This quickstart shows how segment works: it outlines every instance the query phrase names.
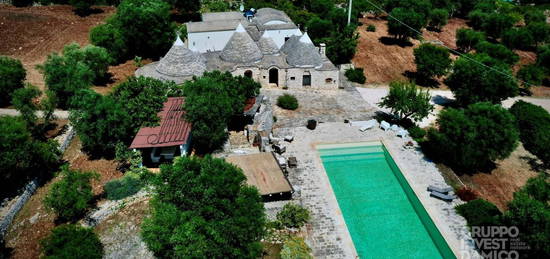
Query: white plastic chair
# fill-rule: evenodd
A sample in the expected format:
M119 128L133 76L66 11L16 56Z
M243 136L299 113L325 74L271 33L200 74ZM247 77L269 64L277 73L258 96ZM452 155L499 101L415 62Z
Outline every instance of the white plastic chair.
M386 131L391 128L390 124L388 122L384 121L383 120L380 124L380 128L381 128L385 131Z

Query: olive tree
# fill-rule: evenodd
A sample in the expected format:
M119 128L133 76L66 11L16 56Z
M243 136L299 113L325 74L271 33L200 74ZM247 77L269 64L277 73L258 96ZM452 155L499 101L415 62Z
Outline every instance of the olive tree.
M419 121L428 116L433 111L434 107L430 102L431 96L428 91L419 90L414 83L400 82L392 82L390 85L390 89L388 95L382 98L382 101L378 104L382 107L391 109L391 112L397 116L399 120L405 120L409 118L413 119L415 121Z
M456 30L456 44L459 49L464 52L468 52L474 48L477 44L485 40L485 33L466 28L461 28Z
M72 258L95 259L101 259L103 256L103 246L98 236L93 231L93 229L74 224L66 224L55 227L50 234L40 242L41 246L41 250L45 258Z
M142 225L142 233L143 239L151 251L160 258L257 258L261 255L262 247L260 242L264 234L265 214L259 193L256 188L245 185L246 179L242 170L220 159L208 155L203 158L195 157L185 157L175 160L174 164L161 167L161 171L156 186L154 199L152 203L152 216L146 219Z
M535 155L545 163L550 165L550 114L545 109L539 106L519 100L509 110L516 118L518 125L520 134L520 138L525 148L530 152Z
M414 11L414 10L398 7L400 8L394 8L390 13L390 17L388 17L388 34L395 36L398 40L407 41L409 37L416 38L420 35L415 31L420 31L426 24L426 17L421 14Z
M519 89L517 82L513 76L511 70L507 65L484 54L480 54L470 55L468 54L456 60L453 66L453 71L445 81L453 93L459 105L466 106L469 104L488 101L494 103L499 103L503 100L518 95Z
M452 62L448 51L447 49L431 44L425 43L416 48L413 51L418 74L423 77L427 79L431 78L435 76L438 77L446 75L448 70L451 66Z
M442 111L437 119L438 129L430 129L428 132L427 153L437 160L462 171L472 171L483 169L493 161L508 157L517 146L519 134L515 124L515 120L513 115L499 105L496 105L486 102L473 104L463 109L459 109L449 108Z
M22 64L19 60L11 58L4 56L0 56L0 106L5 106L9 105L11 100L11 96L14 91L19 88L23 88L23 84L26 77L26 72Z

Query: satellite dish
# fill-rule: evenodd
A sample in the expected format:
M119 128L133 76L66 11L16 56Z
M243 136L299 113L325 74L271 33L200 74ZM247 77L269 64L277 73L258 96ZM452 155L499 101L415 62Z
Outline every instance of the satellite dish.
M244 11L244 7L243 4L240 4L239 10L242 12Z

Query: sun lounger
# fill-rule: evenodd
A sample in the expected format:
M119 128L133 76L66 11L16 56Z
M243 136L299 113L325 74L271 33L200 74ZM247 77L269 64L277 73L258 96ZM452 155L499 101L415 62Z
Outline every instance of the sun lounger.
M433 197L446 201L450 202L456 198L454 195L450 195L441 193L435 191L431 191L433 192L430 192L430 196Z
M443 188L431 185L427 187L427 191L432 192L436 192L444 194L447 194L454 189L450 188L452 187L445 187Z
M390 129L393 131L398 132L402 129L397 125L395 124L393 125L392 125Z
M274 145L272 146L274 151L279 154L281 154L285 152L286 152L286 147L278 145Z
M385 131L386 131L391 128L390 124L388 122L384 121L383 120L380 124L380 128L381 128Z
M403 129L399 131L398 130L397 136L401 136L403 138L407 137L409 133L408 132L408 131Z
M294 138L294 136L288 135L284 137L284 140L288 142L292 142Z

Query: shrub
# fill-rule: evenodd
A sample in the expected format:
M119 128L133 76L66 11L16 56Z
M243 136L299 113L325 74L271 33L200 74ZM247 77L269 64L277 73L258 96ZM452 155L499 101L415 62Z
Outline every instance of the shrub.
M467 55L456 60L453 66L453 72L449 75L445 81L455 96L457 103L462 106L478 102L483 102L488 101L494 103L500 103L501 101L519 94L518 84L514 78L510 69L507 65L484 54L479 54L471 55ZM486 65L482 67L479 63Z
M276 216L278 221L285 227L290 228L299 228L303 226L310 218L310 214L308 210L298 205L290 203L288 203L283 206L282 210L278 212Z
M410 118L417 122L428 116L433 111L434 107L430 102L431 96L429 92L421 89L417 89L417 87L414 83L400 82L390 82L390 89L388 95L382 98L382 101L378 104L382 107L391 109L391 113L393 114L402 122Z
M456 191L456 195L462 200L468 202L474 200L478 198L478 196L475 191L466 187L461 187Z
M537 53L537 65L542 68L546 70L545 71L549 76L550 72L550 45L545 45L540 47L539 46Z
M35 178L42 179L50 175L59 165L60 156L56 141L52 141L44 142L34 139L22 119L18 117L6 116L0 116L0 199L21 188L28 180Z
M311 256L311 248L308 247L303 238L300 237L290 236L284 242L280 255L282 259L313 259L313 256Z
M369 24L366 29L367 31L371 32L375 32L376 30L376 26L371 24Z
M11 96L14 91L19 88L23 88L23 83L26 76L26 72L22 64L19 60L3 56L0 56L0 106L5 106L9 105L11 100Z
M95 0L68 0L69 4L73 6L75 10L74 10L76 14L80 15L84 15L88 12L89 12L91 7Z
M42 252L45 258L72 258L95 259L100 259L103 255L103 246L98 237L91 228L87 228L73 224L65 224L56 227L53 229L51 234L40 242Z
M421 140L425 137L426 133L426 130L423 129L415 125L415 126L409 128L408 131L411 137L417 141Z
M531 65L526 65L521 67L517 73L516 77L520 80L524 82L522 82L524 88L528 88L531 86L536 86L541 85L543 80L545 76L544 74L544 70L538 66L533 64L529 64Z
M444 76L446 74L452 63L448 50L447 49L431 44L425 43L418 46L420 47L414 49L414 56L417 69L417 73L424 78L429 79L435 76L436 77Z
M535 155L546 164L550 164L550 115L543 107L525 102L520 100L513 104L510 111L516 118L520 134L520 138L526 150Z
M108 66L114 61L108 53L106 49L101 47L90 45L80 48L79 44L73 43L72 44L66 45L63 50L63 55L67 62L72 63L76 63L80 62L86 65L94 74L93 80L97 81L105 78L108 71Z
M467 220L469 226L487 226L498 225L498 218L501 214L498 208L493 204L485 200L481 199L476 199L455 207L456 211L461 215Z
M74 221L85 214L86 211L90 208L93 197L91 182L92 179L97 178L96 173L78 171L69 169L67 165L64 165L61 172L62 179L52 184L48 193L44 199L44 205L48 208L53 210L57 214L58 218L64 221Z
M477 53L485 53L491 57L495 59L499 60L510 65L514 64L519 60L519 56L505 46L501 44L494 44L486 41L482 41L475 46Z
M365 77L363 68L350 68L345 71L345 76L352 82L358 83L360 84L364 84L366 80L366 77Z
M441 161L452 167L470 172L479 169L483 169L493 161L508 157L517 146L518 136L518 131L516 127L514 117L506 110L499 105L493 105L489 103L477 103L471 105L464 109L456 109L450 108L445 110L440 113L437 122L439 126L439 130L431 129L428 132L427 153L437 160Z
M479 32L471 29L463 28L461 28L456 30L456 44L459 49L465 52L469 51L480 42L484 41L485 39L485 35L483 32Z
M137 177L130 175L126 175L120 179L115 179L108 182L104 185L104 190L107 199L112 200L119 200L133 195L140 191L143 186L142 182Z
M278 106L284 109L291 110L295 110L297 109L299 105L297 99L293 95L287 94L283 94L283 95L278 97L277 100L277 106Z

